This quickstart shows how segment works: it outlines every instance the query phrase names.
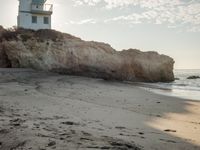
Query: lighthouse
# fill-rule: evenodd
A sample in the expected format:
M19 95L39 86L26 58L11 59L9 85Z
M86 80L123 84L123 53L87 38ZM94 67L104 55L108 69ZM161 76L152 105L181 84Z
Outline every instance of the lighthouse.
M48 0L19 0L19 8L17 20L18 27L21 28L37 30L42 29L51 29L51 16L53 12L53 5L51 4L46 4L46 1Z

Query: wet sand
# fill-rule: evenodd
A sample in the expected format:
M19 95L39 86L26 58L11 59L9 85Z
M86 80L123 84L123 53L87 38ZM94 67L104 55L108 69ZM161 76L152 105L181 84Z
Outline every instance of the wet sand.
M64 150L84 150L91 149L132 150L136 149L155 150L200 150L200 102L159 95L137 87L131 84L107 81L83 77L61 75L41 72L25 69L0 69L0 150L49 150L53 149Z

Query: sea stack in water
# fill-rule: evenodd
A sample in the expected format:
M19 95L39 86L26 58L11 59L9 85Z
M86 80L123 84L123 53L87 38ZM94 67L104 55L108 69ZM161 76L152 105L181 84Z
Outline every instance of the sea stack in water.
M194 76L196 75L187 77L187 79L200 79L200 76Z
M0 38L0 58L4 60L5 65L0 62L0 67L17 67L30 68L67 74L88 76L91 77L96 77L100 78L117 80L134 81L159 82L159 81L166 82L173 81L174 79L173 70L174 60L168 56L160 55L156 52L144 52L134 49L125 50L121 51L117 51L107 44L91 41L85 41L71 35L47 29L35 31L32 30L18 29L10 31L1 29Z

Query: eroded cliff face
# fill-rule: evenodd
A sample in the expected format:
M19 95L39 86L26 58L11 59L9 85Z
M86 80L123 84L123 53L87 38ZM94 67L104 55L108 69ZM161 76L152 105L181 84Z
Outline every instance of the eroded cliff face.
M141 51L132 49L120 51L120 52L115 50L108 44L91 41L84 41L78 38L68 34L62 33L52 30L40 30L36 31L20 29L10 31L2 29L0 32L0 59L4 61L0 62L0 67L19 67L32 68L41 70L50 71L67 74L80 75L92 77L97 77L107 79L111 79L131 81L141 81L154 82L161 81L166 82L174 80L173 67L174 62L172 58L164 55L160 55L156 52L141 52ZM5 61L8 63L1 63Z
M9 62L8 57L4 49L2 41L4 39L1 38L3 33L7 31L1 26L0 27L0 68L4 68L11 67L10 60Z

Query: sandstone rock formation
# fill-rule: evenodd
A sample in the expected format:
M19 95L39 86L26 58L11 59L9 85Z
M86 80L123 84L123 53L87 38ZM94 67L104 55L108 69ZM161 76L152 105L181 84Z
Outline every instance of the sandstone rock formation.
M50 71L67 74L80 75L92 77L97 77L107 79L111 79L131 81L139 81L156 82L161 81L166 82L174 80L173 67L174 62L172 58L164 55L160 55L156 52L142 52L138 50L132 49L120 51L116 51L108 44L91 41L84 41L78 38L68 34L62 33L52 30L40 30L36 31L21 29L17 29L12 31L8 30L5 31L0 34L0 59L4 60L7 67L18 67L33 68L41 70ZM4 67L1 63L0 61L0 67Z
M4 50L3 45L0 43L0 64L0 68L4 68L11 67L10 61L9 61L5 51ZM2 35L4 31L5 32L4 28L1 26L0 25L0 38ZM1 38L0 39L0 42L3 42L1 40Z

